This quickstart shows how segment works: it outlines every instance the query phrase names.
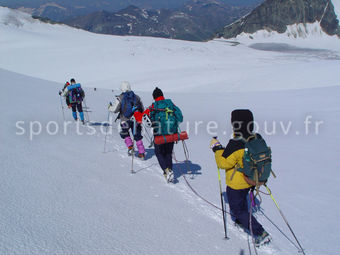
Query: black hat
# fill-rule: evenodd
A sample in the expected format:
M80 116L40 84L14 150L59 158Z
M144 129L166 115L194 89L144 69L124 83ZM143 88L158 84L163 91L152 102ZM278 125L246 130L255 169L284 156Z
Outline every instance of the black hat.
M71 84L72 82L75 83L75 79L73 78L71 79L70 80Z
M237 109L231 112L231 122L235 136L242 136L243 138L247 138L252 134L254 127L254 119L253 115L251 111L247 109Z
M164 96L162 90L157 87L156 87L153 92L153 94L152 94L154 99L156 99L156 98Z

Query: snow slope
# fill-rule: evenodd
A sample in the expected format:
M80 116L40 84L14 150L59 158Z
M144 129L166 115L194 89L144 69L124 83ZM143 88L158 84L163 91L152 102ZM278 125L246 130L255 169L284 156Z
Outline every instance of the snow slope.
M144 162L135 161L136 175L130 175L130 159L115 128L108 137L107 153L103 153L104 136L97 126L98 135L76 135L76 124L71 124L66 135L61 130L54 136L49 136L45 130L31 141L28 134L16 135L20 130L14 126L17 121L24 120L22 127L28 130L30 121L40 121L46 130L47 121L56 120L62 128L62 116L57 94L60 84L32 78L1 70L0 84L12 84L3 88L1 96L2 122L0 136L2 144L0 151L2 165L1 178L1 217L0 254L203 254L220 254L224 251L233 254L249 254L247 236L232 226L228 226L230 241L223 240L223 230L220 217L220 212L195 196L185 183L183 173L195 189L212 203L219 205L217 175L212 153L208 147L210 137L201 126L198 136L193 134L193 122L199 120L205 121L214 120L220 122L219 136L224 145L228 139L223 133L230 134L229 126L225 124L232 108L251 107L263 130L263 121L293 121L293 130L287 137L280 132L276 135L265 137L273 149L275 171L278 176L277 180L271 180L269 184L307 254L332 254L340 248L337 239L338 220L337 185L339 181L336 141L340 138L337 129L340 119L335 117L340 111L338 102L339 86L322 89L299 90L279 92L245 93L225 93L205 95L193 93L189 103L185 94L168 94L183 110L186 121L190 121L191 138L188 143L193 174L188 174L185 164L176 164L174 168L177 183L168 185L163 179L152 150L148 150L149 159ZM275 239L271 247L260 250L258 254L297 254L297 250L260 212L256 215ZM100 89L96 92L87 89L87 101L92 111L90 118L97 121L106 120L106 108L104 103L113 97L112 92ZM270 198L264 196L262 206L266 215L293 240ZM305 135L303 122L308 115L312 115L314 121L323 120L324 124L319 135ZM176 145L176 156L180 161L184 159L181 145ZM13 106L10 97L19 90L17 99L21 103ZM150 93L141 93L146 104L151 102ZM214 102L213 106L202 106L201 101L208 99ZM81 132L90 132L90 127L80 127ZM66 119L71 120L71 113L66 110Z
M252 254L249 237L232 226L228 215L228 232L230 240L224 240L220 211L198 198L186 184L184 175L196 191L213 204L219 205L219 192L215 162L208 146L211 136L206 129L209 121L216 121L219 125L217 134L223 144L227 143L231 133L229 122L231 111L236 108L249 108L253 111L260 130L273 150L273 168L278 177L268 184L305 250L306 254L336 254L340 249L337 232L340 226L337 213L339 209L337 194L340 175L338 170L339 112L339 48L330 38L287 41L285 45L276 40L235 46L223 40L204 43L193 43L149 38L121 37L97 35L59 25L54 26L28 21L29 17L0 8L0 18L12 15L11 22L0 25L0 77L1 91L0 160L1 164L0 181L0 254L7 254L248 254ZM150 104L155 83L166 91L165 96L171 98L183 110L185 121L181 128L189 130L190 174L183 163L177 163L174 168L176 184L166 184L151 148L145 162L135 161L136 175L130 175L130 159L115 127L108 136L107 152L103 153L105 135L98 126L94 135L78 135L75 123L69 124L64 132L58 91L69 77L74 77L84 85L100 87L97 91L86 88L86 101L91 110L89 114L91 120L101 122L107 119L107 103L113 100L121 80L129 80L146 105ZM259 250L259 254L298 254L297 249L292 243L293 239L270 198L263 195L262 209L266 216L257 211L256 216L272 236L274 241L270 246ZM38 125L35 121L42 123L42 133L31 138L30 134L18 135L22 130L15 125L19 121L25 121L18 126L37 131ZM179 143L175 149L176 159L184 160L182 147ZM93 127L79 126L80 133L94 133ZM53 131L56 124L60 127L54 136L46 131L47 125ZM70 111L65 109L66 120L72 120ZM321 121L319 133L315 133L317 121ZM291 241L286 238L266 217L270 219ZM306 120L312 123L306 131Z
M271 90L308 87L320 87L337 84L338 80L333 74L337 72L338 66L327 60L340 58L340 47L338 42L329 37L316 38L312 40L300 40L282 41L280 37L272 42L288 43L301 48L300 53L254 51L247 47L255 42L253 39L235 47L231 43L221 40L202 43L139 37L122 37L93 34L64 26L44 24L37 21L26 21L30 18L25 14L20 15L14 14L5 8L0 8L0 20L8 20L0 23L1 36L0 41L0 68L53 81L61 82L74 76L86 86L116 89L122 80L129 80L137 90L151 90L156 84L161 85L166 91L178 91L189 92L193 90L204 92L221 89L230 91ZM323 49L319 52L310 52L304 48ZM317 69L318 73L307 71Z

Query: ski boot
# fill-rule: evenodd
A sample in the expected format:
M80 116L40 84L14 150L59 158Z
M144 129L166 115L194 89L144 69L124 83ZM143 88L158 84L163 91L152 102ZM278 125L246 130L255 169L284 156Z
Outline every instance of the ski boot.
M237 220L234 221L234 226L240 230L244 231L244 228L242 224Z
M259 247L266 244L270 243L271 239L270 235L264 230L262 234L256 237L255 238L255 243L256 247Z
M166 181L167 181L167 173L168 175L167 170L166 168L164 171L163 169L163 175Z
M142 159L140 160L145 160L145 153L139 153L138 156L138 158Z
M171 182L173 182L174 178L174 175L172 169L168 168L165 169L165 170L167 174L166 179L168 183Z

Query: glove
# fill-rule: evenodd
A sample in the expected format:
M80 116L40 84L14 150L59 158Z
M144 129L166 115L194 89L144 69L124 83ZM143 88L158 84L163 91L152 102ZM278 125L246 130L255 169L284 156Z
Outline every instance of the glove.
M70 103L68 106L69 109L72 107Z
M216 152L218 150L222 150L223 148L219 141L215 138L213 138L210 143L210 148L214 151L212 152Z
M143 114L141 112L138 111L134 112L133 117L134 115L134 117L137 122L137 123L141 124L142 122Z
M108 106L108 108L109 110L111 106L112 108L112 102L110 102Z
M135 111L137 111L138 107L137 106L133 106L132 109L133 114Z
M59 97L62 93L60 90L58 94L59 94Z
M112 105L111 106L109 105L108 109L110 112L114 112L114 109Z
M68 90L67 86L61 93L61 96L65 97L68 91Z

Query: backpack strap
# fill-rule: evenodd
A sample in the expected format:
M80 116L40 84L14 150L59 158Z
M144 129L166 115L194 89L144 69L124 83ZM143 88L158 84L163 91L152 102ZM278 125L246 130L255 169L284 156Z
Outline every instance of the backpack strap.
M166 118L167 121L168 119L169 114L173 114L171 113L175 112L167 107L163 110L165 110Z
M238 165L237 163L234 168L233 172L230 178L230 181L233 179L236 172L240 167L239 163Z
M271 170L271 174L272 174L275 179L276 177L276 175L272 169Z
M255 133L251 135L246 139L245 140L242 136L242 139L246 142L248 142L253 139L257 139L258 138L256 133Z
M256 139L257 137L256 133L254 134L253 134L246 139L242 137L236 138L240 140L245 144L250 141L250 140L254 138ZM237 170L241 168L239 164L236 164L234 168L233 172L230 178L230 180L232 180Z

